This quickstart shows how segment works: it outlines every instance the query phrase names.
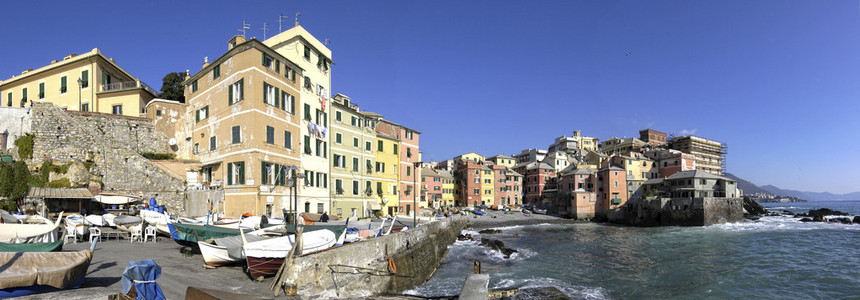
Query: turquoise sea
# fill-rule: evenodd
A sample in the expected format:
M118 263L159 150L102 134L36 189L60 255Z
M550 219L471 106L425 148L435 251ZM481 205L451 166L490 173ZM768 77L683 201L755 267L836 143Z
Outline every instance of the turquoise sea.
M860 225L847 225L831 223L801 223L798 218L781 217L763 217L759 220L702 227L667 227L641 228L589 223L565 225L538 225L502 227L503 233L482 236L500 240L508 247L519 251L509 259L472 241L459 241L450 246L448 254L430 281L405 293L427 297L457 295L466 276L472 272L473 260L481 260L483 272L490 274L490 288L509 288L554 286L572 298L584 299L860 299ZM786 210L798 212L824 207L860 216L860 201L823 201L819 202L762 204L767 208L776 211ZM466 230L479 240L482 235Z

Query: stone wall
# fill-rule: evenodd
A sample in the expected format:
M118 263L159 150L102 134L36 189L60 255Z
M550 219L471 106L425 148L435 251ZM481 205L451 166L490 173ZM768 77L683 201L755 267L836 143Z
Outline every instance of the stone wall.
M27 165L36 165L46 160L52 160L59 164L76 161L83 162L89 161L95 163L90 170L94 180L101 181L104 185L103 192L126 194L149 198L154 197L171 211L180 212L184 205L184 179L173 177L139 154L141 152L166 152L167 143L164 135L156 131L150 119L83 112L69 112L49 103L35 103L32 107L32 131L35 135L33 157Z
M20 159L17 153L17 149L14 142L17 138L31 131L32 114L30 108L4 107L0 107L0 133L7 132L8 134L5 143L5 147L2 147L4 141L0 141L0 155L12 155L16 160Z
M725 223L743 221L743 198L712 198L660 198L641 200L633 205L625 206L610 219L611 222L638 226L706 226Z
M299 275L299 293L303 296L313 296L321 298L366 297L381 294L398 294L405 290L424 283L430 278L446 254L448 245L454 242L457 236L466 225L466 220L447 218L440 221L431 223L412 229L355 243L347 244L341 247L297 258L296 264ZM393 259L397 271L395 276L388 275L388 257ZM381 271L369 272L369 269ZM379 273L374 276L369 273Z

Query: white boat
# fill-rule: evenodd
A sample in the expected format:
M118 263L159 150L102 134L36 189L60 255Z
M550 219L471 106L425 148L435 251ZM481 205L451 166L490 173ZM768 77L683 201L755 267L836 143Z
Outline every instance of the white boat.
M106 226L116 227L116 223L115 225L114 220L117 216L117 215L110 213L102 215L102 217Z
M241 219L241 220L238 226L241 229L250 230L248 231L256 230L260 228L260 224L262 220L263 219L259 216L251 216Z
M167 225L170 221L169 216L165 213L160 213L155 211L145 210L141 210L140 213L141 218L147 223L152 225L156 227L157 231L165 235L170 235L170 231Z
M86 221L95 226L106 226L107 223L106 223L104 218L103 215L87 215L85 218Z
M133 232L132 227L137 226L142 226L142 218L134 216L120 215L115 218L114 221L117 229L128 232Z
M205 263L211 266L221 266L235 263L244 259L243 245L249 242L255 242L270 238L267 230L258 230L245 234L241 231L242 235L215 239L214 244L206 241L197 241Z
M284 237L273 238L255 242L250 242L243 246L244 255L248 257L265 258L285 258L295 241L295 235L282 236ZM302 255L327 249L335 245L338 238L333 231L325 229L302 233Z
M0 224L0 242L15 243L45 243L57 241L57 230L62 219L63 213L61 212L58 217L57 221L53 223L42 217L31 217L27 219L27 223L4 223Z
M233 229L238 229L240 224L241 220L237 219L221 219L211 223L211 225L213 225L217 227Z
M76 235L83 237L87 234L90 224L82 215L78 214L69 214L65 219L65 225L68 227L74 227Z

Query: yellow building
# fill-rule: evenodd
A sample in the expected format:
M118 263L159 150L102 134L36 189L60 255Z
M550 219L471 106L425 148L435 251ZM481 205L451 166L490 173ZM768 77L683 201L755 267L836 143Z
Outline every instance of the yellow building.
M374 175L376 184L375 189L379 200L382 205L382 214L394 215L401 212L402 208L399 203L398 176L397 172L400 160L398 155L395 149L399 148L399 141L394 137L382 132L376 132L376 140L373 146L375 151L375 164Z
M493 156L486 159L488 161L492 162L493 164L500 165L510 168L511 168L516 164L516 160L512 157L500 154L499 155Z
M302 103L300 96L302 69L288 59L262 43L254 39L246 41L243 36L236 36L228 42L228 51L210 63L205 61L202 70L184 80L185 96L187 100L185 120L191 129L178 128L176 132L184 132L183 142L190 144L191 156L200 160L202 164L199 179L204 186L221 186L225 192L223 206L215 208L229 217L238 217L245 212L255 215L267 214L271 216L282 209L295 210L289 185L293 168L300 165L299 155L302 151L324 156L327 150L319 144L300 143L298 106ZM299 195L310 186L322 188L328 187L326 180L311 173L298 188ZM299 201L298 212L321 212L322 207L312 207L309 203Z
M374 178L373 171L376 158L372 150L366 147L367 143L376 143L376 137L374 127L377 114L359 111L359 106L353 103L349 97L338 93L333 98L331 112L334 118L331 123L331 175L334 183L332 187L332 214L344 218L349 217L366 218L372 216L373 211L381 211L381 206L373 192Z
M442 180L442 206L453 206L455 203L455 191L459 190L455 182L455 178L451 170L438 170L438 172L441 176Z
M145 115L145 105L156 96L156 92L151 88L121 68L114 60L103 55L97 47L91 51L81 55L71 54L66 56L60 61L54 60L48 65L34 70L29 68L18 75L0 82L0 93L3 97L0 106L27 107L33 102L49 102L68 110L89 111L139 117Z
M474 152L470 152L456 157L454 157L454 162L455 164L459 164L465 161L471 161L477 163L483 162L485 159L485 157L481 155Z
M480 170L481 192L481 202L483 205L492 206L496 204L495 197L495 175L492 169L487 164L483 164Z

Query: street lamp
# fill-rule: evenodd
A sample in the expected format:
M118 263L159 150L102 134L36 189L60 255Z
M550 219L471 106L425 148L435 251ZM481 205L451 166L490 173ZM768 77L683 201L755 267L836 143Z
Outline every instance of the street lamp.
M297 170L296 166L292 166L291 169L292 181L293 181L291 186L293 190L292 194L294 199L293 207L294 211L294 232L297 232L298 216L298 197L297 193L298 187L298 183L300 180L305 178L304 174L297 174Z
M413 163L415 169L413 173L413 201L414 211L413 213L414 227L417 228L417 217L418 205L416 200L418 191L419 191L417 187L417 178L420 174L419 169L422 163L420 162Z

